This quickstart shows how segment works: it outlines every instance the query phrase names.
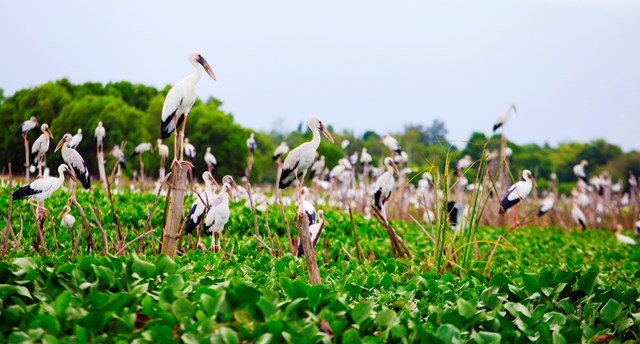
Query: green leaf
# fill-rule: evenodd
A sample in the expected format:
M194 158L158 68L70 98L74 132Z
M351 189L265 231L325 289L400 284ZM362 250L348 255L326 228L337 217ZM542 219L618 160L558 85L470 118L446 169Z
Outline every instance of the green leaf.
M359 325L365 320L370 317L371 313L373 309L373 302L368 301L358 303L351 311L350 314L355 323Z
M438 338L446 343L462 343L461 334L459 329L454 326L450 324L442 324L437 330L435 334L437 338Z
M543 321L549 325L551 330L556 331L560 331L558 330L562 329L566 322L566 318L563 314L553 311L555 312L549 312L544 315L543 320Z
M84 327L77 325L76 324L74 330L76 343L81 344L87 344L88 342L88 335L87 331Z
M600 318L609 323L611 323L615 320L620 316L622 309L620 304L614 299L610 299L603 307L600 311Z
M268 344L272 342L273 342L273 334L269 333L265 333L256 339L256 344Z
M133 256L132 271L137 274L143 278L148 278L152 277L156 275L156 269L155 265L148 262L140 259L135 253Z
M538 277L537 275L525 273L522 276L524 287L528 294L530 295L538 291L539 288Z
M50 334L45 334L42 339L42 343L45 344L55 344L59 343L58 339L54 336Z
M460 315L468 319L474 315L475 315L476 311L474 306L468 301L461 298L460 298L456 301L457 305L457 308Z
M588 294L591 294L597 277L598 275L597 271L593 270L588 270L580 277L578 281L578 288Z
M472 337L478 344L500 343L501 339L501 335L498 333L482 331L478 331L480 332L473 332Z
M55 300L53 305L55 312L58 317L63 318L70 303L72 295L66 290L65 290L57 296Z
M238 344L239 342L239 338L236 332L233 330L227 327L223 327L218 331L221 336L225 344Z
M552 335L552 343L555 344L566 344L567 342L564 336L558 332L553 332Z
M190 316L192 315L194 311L194 307L192 303L186 299L184 298L178 298L173 302L171 306L171 310L174 315L179 318L183 316Z
M347 330L342 334L342 343L352 343L354 344L363 343L363 342L357 330L353 328L351 328Z
M319 285L314 285L309 289L308 296L308 304L311 309L315 312L316 309L320 303L322 299L322 295L324 290L323 286Z
M376 324L380 327L388 327L394 323L397 317L397 315L395 311L391 309L389 309L378 312L375 319Z
M156 263L156 267L158 274L173 274L177 268L177 264L169 256L165 254L162 254L157 258Z

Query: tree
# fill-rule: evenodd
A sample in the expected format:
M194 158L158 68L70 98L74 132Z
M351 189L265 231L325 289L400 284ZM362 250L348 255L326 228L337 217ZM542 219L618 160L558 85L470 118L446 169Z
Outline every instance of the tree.
M448 131L445 126L445 123L436 118L433 120L432 124L423 131L423 136L422 141L424 144L431 145L436 144L440 142L447 142L446 137Z

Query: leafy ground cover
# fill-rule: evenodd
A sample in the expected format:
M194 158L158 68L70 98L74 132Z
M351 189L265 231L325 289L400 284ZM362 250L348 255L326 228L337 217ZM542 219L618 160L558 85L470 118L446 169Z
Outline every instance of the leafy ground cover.
M102 254L102 243L97 239L98 252L86 252L84 240L77 255L71 255L71 233L61 230L55 217L67 200L63 192L46 202L54 219L45 222L48 255L36 254L30 246L36 231L28 203L14 203L13 226L22 246L0 257L0 342L106 342L214 342L305 343L328 342L359 343L414 342L436 343L475 342L613 342L635 341L640 330L640 254L635 247L618 244L612 234L603 230L569 232L559 228L521 228L508 234L487 266L487 254L504 228L481 228L476 232L479 254L467 267L437 269L433 244L413 222L394 222L395 227L414 253L414 258L392 258L389 237L377 222L354 216L355 228L366 259L357 261L349 214L325 210L326 228L317 249L322 284L310 286L304 260L287 253L276 258L266 249L257 250L251 211L238 203L232 207L232 218L225 233L226 253L191 251L174 259L155 253L152 236L130 246L125 254ZM116 214L129 242L143 232L154 195L123 194L115 196ZM112 242L115 228L108 199L98 191L79 195L80 204L98 209L103 228ZM284 226L277 207L269 208L269 226L284 243ZM150 221L159 239L162 223L162 201ZM99 237L94 220L89 216L94 237ZM6 193L2 193L0 207L7 209ZM266 214L258 213L262 227ZM55 224L57 249L52 238ZM453 233L447 233L454 246Z

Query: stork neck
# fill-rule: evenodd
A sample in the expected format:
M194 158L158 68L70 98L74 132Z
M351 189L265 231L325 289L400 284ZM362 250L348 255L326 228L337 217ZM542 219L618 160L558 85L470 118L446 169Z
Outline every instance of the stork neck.
M316 149L319 145L321 140L321 137L320 132L318 128L312 128L313 137L312 138L311 143Z
M193 83L197 83L200 80L202 72L200 66L199 68L198 62L192 62L193 65L195 70L192 74L187 77L191 79L195 82Z

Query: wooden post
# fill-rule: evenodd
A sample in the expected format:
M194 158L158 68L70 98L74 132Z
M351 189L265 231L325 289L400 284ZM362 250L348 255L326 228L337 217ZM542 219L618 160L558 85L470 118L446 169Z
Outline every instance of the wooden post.
M173 164L172 168L170 188L171 190L171 195L169 209L169 214L165 228L163 229L162 246L161 252L173 258L177 249L177 241L184 209L184 200L187 184L187 179L189 168L185 162L181 164L177 163Z
M319 284L321 283L316 258L315 251L311 239L309 231L309 220L305 213L296 213L294 225L298 230L300 234L300 239L302 243L305 258L308 270L309 277L311 285Z
M25 165L26 179L26 183L30 183L30 169L29 148L29 143L26 132L25 134L24 132L23 137L25 152Z
M106 192L108 188L107 178L106 177L104 156L102 151L97 152L97 156L99 171L100 179L102 184L103 190L104 191Z

